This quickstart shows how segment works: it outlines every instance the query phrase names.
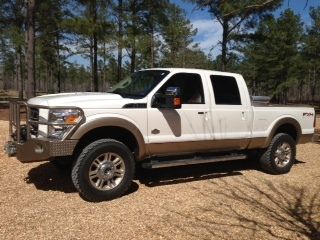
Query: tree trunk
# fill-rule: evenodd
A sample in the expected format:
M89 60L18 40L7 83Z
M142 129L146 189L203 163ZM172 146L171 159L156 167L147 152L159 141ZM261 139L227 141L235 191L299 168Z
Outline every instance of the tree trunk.
M91 91L97 92L98 90L98 75L97 56L98 52L97 39L96 24L97 26L97 11L96 0L92 0L94 1L91 1L91 15L93 19L93 28L94 28L92 36L92 55L92 78Z
M57 90L59 94L61 91L61 75L60 58L60 37L58 32L56 35L56 46L57 58L56 62L57 60Z
M154 66L154 31L153 27L152 27L150 35L150 59L151 57L150 61L151 59L150 64L150 68L153 68Z
M96 34L94 34L93 39L93 89L91 89L95 92L97 92L99 91L98 84L98 69L97 60L98 62L97 56L98 52L97 45L97 38Z
M22 69L21 64L22 66L21 57L21 48L20 46L17 50L17 55L16 59L17 63L16 67L17 77L17 85L19 94L18 96L20 100L22 100L24 96L23 97L24 86L23 82Z
M91 89L88 91L95 91L93 90L94 88L94 65L93 67L94 63L93 65L94 60L92 59L94 59L93 52L93 41L94 40L90 39L90 59L91 75L91 84L89 89Z
M48 93L49 78L49 68L48 64L49 65L47 61L45 61L45 92Z
M122 20L123 12L123 2L122 0L118 0L118 47L117 68L117 79L118 83L121 79L122 77L122 51L123 25L123 18Z
M106 54L106 42L104 42L103 45L103 70L102 83L102 87L103 91L107 90L106 77L106 67L107 63Z
M227 53L228 49L227 48L229 29L229 25L227 20L223 20L222 26L223 30L221 46L222 47L221 62L221 71L226 71L227 67Z
M133 44L135 45L132 46L131 57L130 71L131 73L135 72L136 62L136 49L135 42ZM133 40L135 41L135 39Z
M36 84L35 83L35 0L28 0L27 9L27 51L26 55L27 65L27 81L26 92L26 96L28 99L34 97L35 95Z
M131 53L130 57L131 59L130 67L130 71L132 74L135 70L136 66L136 43L137 29L136 22L137 8L137 4L136 0L134 0L132 3L131 7L132 15L132 31L133 39L131 49Z

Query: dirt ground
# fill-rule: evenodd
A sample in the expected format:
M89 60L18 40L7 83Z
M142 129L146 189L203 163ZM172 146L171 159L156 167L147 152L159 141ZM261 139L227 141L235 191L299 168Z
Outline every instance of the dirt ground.
M14 158L10 159L0 149L0 239L158 239L300 239L320 239L320 146L312 143L298 146L297 155L297 162L289 174L278 176L269 175L259 171L254 160L174 168L151 171L144 170L138 174L130 190L125 196L112 201L100 203L89 203L80 198L73 186L69 174L57 171L49 162L26 164L22 164ZM0 121L0 148L3 149L7 134L7 121Z

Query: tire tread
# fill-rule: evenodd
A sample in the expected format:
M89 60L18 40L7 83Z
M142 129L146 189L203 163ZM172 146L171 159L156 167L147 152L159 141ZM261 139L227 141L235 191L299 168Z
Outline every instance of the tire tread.
M260 164L262 169L266 172L275 175L279 174L283 174L289 172L295 160L296 154L296 148L295 143L291 136L287 134L283 133L280 133L275 135L271 142L269 146L262 155L260 159ZM272 156L274 149L275 144L283 138L287 138L286 139L289 143L293 145L293 146L292 150L291 148L293 161L289 163L287 164L289 165L282 169L277 168L273 163L273 156Z
M133 169L131 169L130 178L132 178L134 173L134 168L135 166L132 155L126 145L125 145L121 142L117 141L113 139L101 139L96 141L95 141L90 144L83 149L79 156L75 161L72 168L71 175L72 180L75 187L78 191L81 196L86 200L93 202L96 202L106 200L110 200L116 198L120 196L128 190L130 186L130 184L128 184L123 188L119 194L113 194L112 196L108 196L100 197L94 196L86 191L86 189L82 187L80 183L81 169L82 166L85 162L88 155L91 152L96 148L102 144L116 144L120 145L130 153L131 157L129 160L133 163L131 165Z

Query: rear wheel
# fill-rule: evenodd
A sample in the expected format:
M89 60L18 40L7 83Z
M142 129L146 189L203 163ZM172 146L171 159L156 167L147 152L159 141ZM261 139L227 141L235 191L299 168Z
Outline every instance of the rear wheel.
M72 179L75 186L83 198L89 201L97 201L110 200L118 197L122 195L127 191L131 184L133 179L135 168L135 164L132 153L130 151L123 143L110 139L101 139L89 144L82 152L74 164L72 171Z
M281 133L275 135L266 151L262 155L260 158L260 164L263 170L269 173L274 174L281 174L288 173L293 165L295 160L296 152L296 144L293 138L287 134Z

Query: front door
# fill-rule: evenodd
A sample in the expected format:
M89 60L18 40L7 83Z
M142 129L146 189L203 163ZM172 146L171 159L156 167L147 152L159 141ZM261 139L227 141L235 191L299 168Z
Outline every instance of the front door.
M206 99L207 93L207 89L206 82L202 80L201 75L196 73L177 73L172 76L156 93L164 93L168 87L179 87L181 90L182 105L181 109L159 109L150 107L148 110L148 131L149 149L152 154L161 154L189 152L195 151L195 148L199 147L199 141L203 141L212 139L212 135L211 122L209 118L209 99Z

